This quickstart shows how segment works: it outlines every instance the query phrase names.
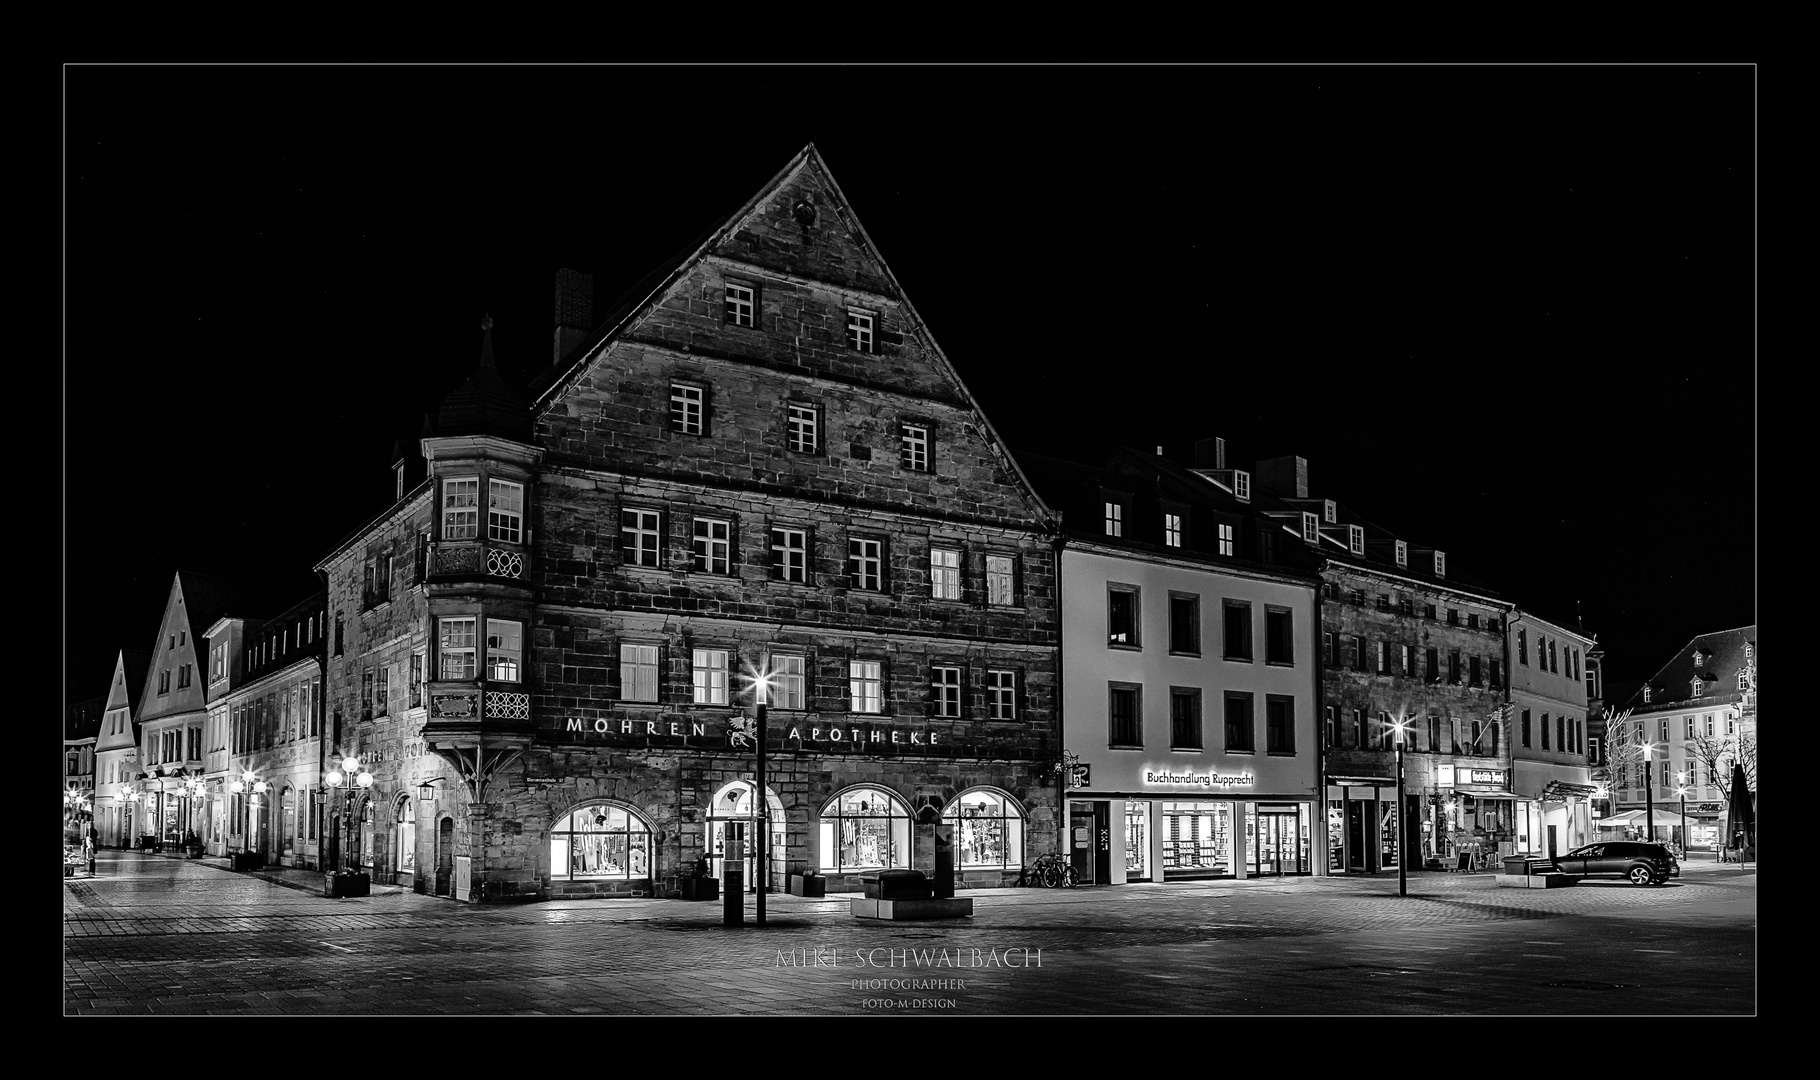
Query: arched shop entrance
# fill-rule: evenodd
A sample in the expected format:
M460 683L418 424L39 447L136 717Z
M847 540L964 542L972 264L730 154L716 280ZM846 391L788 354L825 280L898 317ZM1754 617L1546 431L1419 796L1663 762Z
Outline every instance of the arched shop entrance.
M736 780L717 791L710 802L706 836L707 852L711 875L725 882L725 847L730 825L737 824L744 838L743 879L747 891L754 891L758 882L757 871L760 845L753 841L759 836L759 822L755 809L752 783ZM782 870L781 855L785 848L786 823L783 806L776 793L768 788L766 794L771 837L763 855L771 886L775 889L785 883L779 878Z
M415 816L414 803L409 794L399 796L395 807L394 868L394 883L408 887L412 885L415 869L416 842L415 837Z

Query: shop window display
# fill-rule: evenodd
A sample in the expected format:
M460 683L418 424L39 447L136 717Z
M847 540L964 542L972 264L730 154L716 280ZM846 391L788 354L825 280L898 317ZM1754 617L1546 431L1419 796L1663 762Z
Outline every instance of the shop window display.
M963 794L950 804L944 816L945 823L952 826L957 866L962 869L1021 869L1022 863L1023 818L1015 802L1002 794L985 790L975 790Z
M1126 868L1128 879L1149 877L1147 824L1148 814L1147 804L1139 802L1127 802L1125 812Z
M1232 843L1233 804L1224 802L1166 802L1162 804L1163 862L1164 871L1199 872L1221 874L1234 874Z
M834 873L847 873L890 868L908 868L910 853L910 814L904 803L887 790L867 787L844 792L822 812L819 827L821 870Z
M580 807L559 819L551 830L551 873L567 879L636 879L649 877L651 862L651 834L648 825L639 817L625 808L609 804L599 804Z

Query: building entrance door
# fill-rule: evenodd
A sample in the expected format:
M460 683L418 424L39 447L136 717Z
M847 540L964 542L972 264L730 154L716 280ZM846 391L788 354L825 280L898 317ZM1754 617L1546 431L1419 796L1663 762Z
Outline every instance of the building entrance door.
M452 818L444 817L439 823L436 842L434 895L443 896L451 896L451 884L453 876L453 839L454 827Z
M769 845L759 844L760 822L755 812L751 783L737 782L728 785L715 795L711 805L706 841L712 876L725 884L725 852L729 825L737 823L742 827L742 882L746 892L756 891L759 881L758 871L762 858L775 884L777 853L784 849L786 823L781 803L774 794L768 794L771 841Z
M1369 819L1367 813L1370 804L1362 801L1347 801L1346 806L1346 829L1347 839L1346 864L1348 872L1365 873L1372 872L1370 855L1375 845L1375 829L1368 829Z
M1297 872L1297 815L1274 812L1263 812L1258 815L1257 854L1257 874L1262 875L1280 875Z

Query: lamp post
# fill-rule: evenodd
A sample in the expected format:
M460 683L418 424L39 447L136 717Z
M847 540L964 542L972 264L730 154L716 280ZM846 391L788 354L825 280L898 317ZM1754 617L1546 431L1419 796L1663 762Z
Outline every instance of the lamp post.
M189 776L184 780L185 814L185 835L182 839L187 843L188 835L196 832L193 819L193 811L194 801L202 795L204 788L204 780L199 776ZM197 833L199 840L201 834Z
M363 789L371 788L375 778L362 764L357 756L343 757L339 769L331 768L324 778L327 786L332 790L343 791L342 808L335 818L336 825L331 844L331 864L340 867L342 831L351 825L348 819L351 804L346 796L346 789L356 787Z
M1648 842L1654 842L1653 825L1653 788L1654 784L1653 765L1653 742L1645 742L1640 745L1643 759L1644 785L1646 796L1646 830Z
M755 925L763 926L766 921L766 894L769 888L769 862L770 846L766 781L766 736L770 672L756 669L747 676L753 687L755 702L755 717L747 734L755 743L754 812L758 833L752 846L755 874Z
M241 776L230 783L230 791L235 794L248 793L250 814L249 832L260 841L255 851L263 856L263 837L259 830L258 814L259 810L259 796L267 791L268 785L250 769L243 771ZM242 869L239 865L234 869Z
M1688 846L1688 836L1686 818L1686 778L1685 773L1678 772L1676 775L1677 789L1676 793L1680 801L1680 837L1681 857L1685 859Z
M1407 897L1407 852L1405 800L1404 743L1408 724L1405 718L1400 717L1392 725L1395 733L1396 765L1396 825L1398 864L1398 891L1400 897Z

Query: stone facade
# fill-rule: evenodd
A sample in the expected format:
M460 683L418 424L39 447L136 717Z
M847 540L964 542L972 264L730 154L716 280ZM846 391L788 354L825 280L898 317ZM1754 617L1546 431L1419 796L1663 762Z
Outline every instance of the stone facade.
M334 743L371 763L373 804L415 814L413 837L418 889L486 901L581 895L674 895L702 859L718 874L731 828L750 824L756 754L744 729L756 707L750 674L787 671L768 704L766 785L773 837L764 873L779 892L792 872L824 871L837 892L874 864L933 868L937 822L968 791L1008 804L1024 861L1056 845L1056 574L1050 519L868 242L812 147L666 277L523 393L503 384L493 367L489 332L475 379L445 400L423 442L429 481L322 561L332 611L344 629L327 662ZM421 660L424 700L370 717L368 673ZM367 566L422 552L385 604L370 603ZM1007 884L1020 869L1017 860L960 869L963 885ZM833 808L862 800L892 839L868 848L850 840L874 824ZM559 342L578 339L574 281L559 285ZM374 837L375 879L386 879L386 828ZM933 586L932 565L952 560L954 591Z

